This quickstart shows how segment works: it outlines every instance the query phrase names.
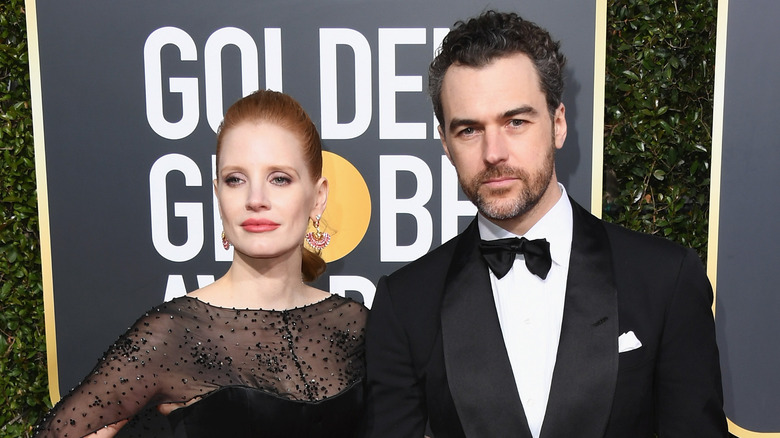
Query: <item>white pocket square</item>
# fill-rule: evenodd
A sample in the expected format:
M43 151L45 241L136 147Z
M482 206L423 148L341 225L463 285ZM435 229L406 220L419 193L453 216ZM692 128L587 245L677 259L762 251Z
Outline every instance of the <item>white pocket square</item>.
M621 334L618 339L618 348L620 353L631 351L640 348L642 345L640 341L637 338L633 331L628 331L628 332Z

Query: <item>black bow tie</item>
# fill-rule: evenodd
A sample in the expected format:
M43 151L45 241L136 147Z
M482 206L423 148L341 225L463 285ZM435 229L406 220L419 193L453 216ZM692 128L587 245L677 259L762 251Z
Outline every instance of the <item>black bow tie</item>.
M523 254L528 270L542 279L545 279L551 267L552 263L550 252L550 243L545 239L530 240L524 238L508 238L488 241L482 240L480 244L480 248L483 256L496 277L500 279L508 273L512 266L516 255Z

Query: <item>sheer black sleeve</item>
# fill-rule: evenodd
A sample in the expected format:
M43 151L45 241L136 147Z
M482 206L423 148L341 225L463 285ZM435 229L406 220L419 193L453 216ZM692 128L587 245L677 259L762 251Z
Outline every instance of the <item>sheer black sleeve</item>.
M144 422L144 418L137 418L139 413L153 412L153 407L165 403L178 403L200 398L222 387L231 386L255 388L285 399L318 402L339 393L361 379L364 373L363 340L367 309L358 303L333 295L323 301L299 308L281 311L223 308L209 305L193 298L183 297L161 305L147 312L110 347L85 379L56 405L36 428L37 437L81 437L108 425L127 419Z

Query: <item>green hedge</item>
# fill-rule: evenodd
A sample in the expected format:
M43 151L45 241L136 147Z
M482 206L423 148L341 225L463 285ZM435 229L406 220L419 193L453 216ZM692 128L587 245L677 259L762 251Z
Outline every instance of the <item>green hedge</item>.
M31 426L49 407L48 386L46 371L41 266L39 251L39 240L30 94L25 26L24 2L20 0L4 0L0 5L0 129L0 152L2 156L2 215L0 219L0 399L4 401L0 409L0 435L7 437L21 437L30 435Z
M697 250L703 259L706 254L708 224L711 141L716 23L716 2L712 0L686 1L654 0L624 0L611 3L608 9L605 135L605 189L604 216L629 228L665 236Z
M703 257L706 249L708 207L716 8L716 1L622 0L608 2L604 217L630 228L665 236L697 249ZM4 0L0 5L0 149L2 153L2 216L0 220L0 398L7 400L0 408L0 437L28 437L32 426L49 406L45 360L45 348L38 224L36 206L30 95L25 27L24 2L20 0Z

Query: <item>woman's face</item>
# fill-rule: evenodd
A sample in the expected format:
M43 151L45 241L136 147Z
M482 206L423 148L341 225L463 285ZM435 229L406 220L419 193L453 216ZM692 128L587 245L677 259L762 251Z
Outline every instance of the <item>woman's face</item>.
M274 258L300 250L309 219L323 213L327 199L327 182L324 178L314 181L305 161L301 142L295 134L277 125L268 122L252 123L248 122L237 125L224 134L220 153L215 190L225 233L237 252L255 258Z

